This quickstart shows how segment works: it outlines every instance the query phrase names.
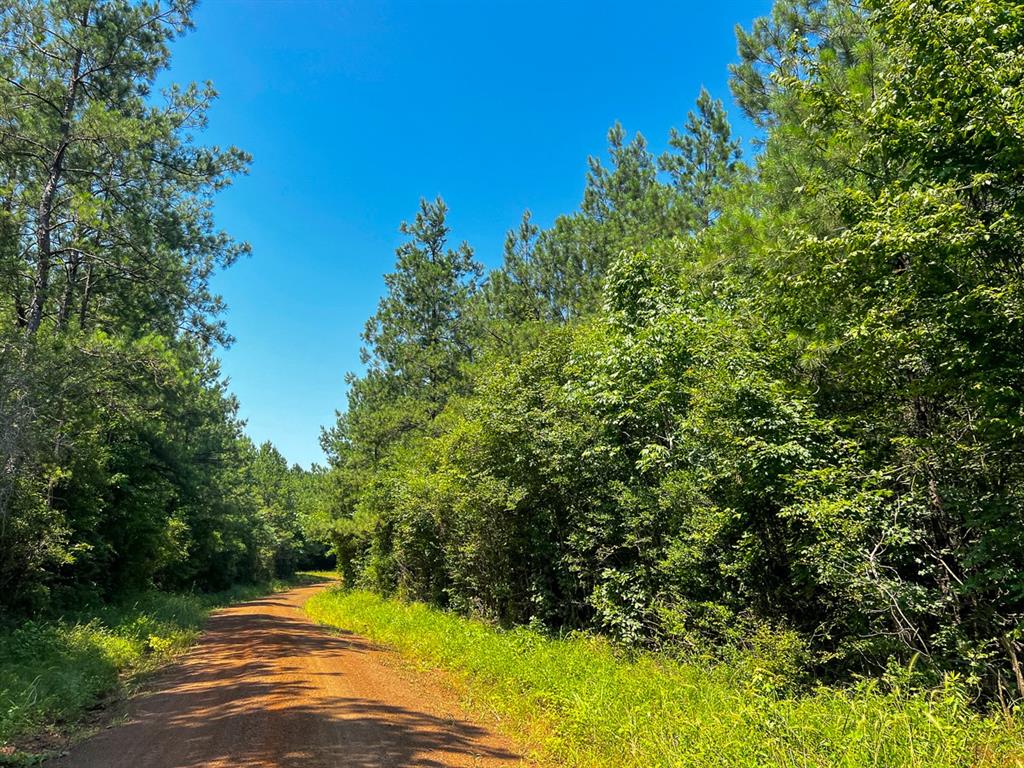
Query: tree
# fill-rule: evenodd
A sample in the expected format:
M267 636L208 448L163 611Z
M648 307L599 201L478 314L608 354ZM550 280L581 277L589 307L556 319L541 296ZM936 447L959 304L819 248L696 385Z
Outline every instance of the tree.
M400 231L411 239L397 249L396 270L384 276L387 292L365 327L363 359L375 376L381 375L388 389L397 397L410 399L423 405L427 419L437 415L449 397L465 383L460 367L463 361L471 359L477 332L469 307L483 271L466 242L454 249L448 247L449 228L446 222L447 207L441 197L432 202L421 200L420 209L412 223L403 222Z
M684 132L671 128L669 144L676 152L665 152L659 160L660 168L669 173L677 190L692 209L692 228L699 229L709 227L720 211L720 202L715 197L731 186L740 173L739 159L741 155L740 142L732 138L730 125L720 99L715 101L703 87L697 100L697 112L689 112Z
M1024 8L994 0L878 0L865 6L835 0L779 0L770 16L739 32L741 62L733 68L733 88L742 109L765 131L753 168L743 167L721 105L702 92L683 129L670 134L671 151L656 162L642 140L613 127L608 168L593 159L582 207L541 231L527 215L507 239L504 261L473 308L483 315L487 335L452 361L459 386L432 400L399 388L402 366L378 364L350 390L350 409L330 438L347 512L336 541L347 557L347 581L414 596L500 622L596 629L623 643L731 658L736 644L768 643L788 675L806 650L820 674L847 680L859 675L934 685L951 672L983 701L1024 699L1024 504L1021 244L1024 240L1024 105L1021 95Z
M248 248L215 229L212 216L213 195L247 167L248 157L238 149L202 146L196 139L215 93L210 85L170 86L163 94L153 94L154 79L169 63L171 42L191 27L191 2L129 2L125 0L15 1L0 8L0 383L0 609L37 610L85 597L101 597L144 586L209 587L267 575L253 532L261 527L247 478L241 426L213 356L214 345L229 341L209 279L215 270L229 265Z
M799 516L820 529L822 537L845 536L845 546L810 546L806 558L828 575L826 585L842 593L846 623L858 612L861 634L887 639L940 665L957 665L990 691L1002 688L1007 676L1024 696L1019 629L1023 614L1017 577L1024 566L1020 537L1021 465L1012 443L1019 439L1022 347L1018 331L1022 218L1019 196L1024 145L1015 127L1023 108L1010 94L1021 76L1020 63L1006 54L1024 41L1024 13L1005 4L952 2L923 7L907 2L885 2L872 6L871 29L886 52L886 65L875 83L867 109L863 89L836 90L828 80L787 81L791 99L801 102L811 128L833 133L833 144L854 147L841 191L834 196L838 224L830 234L803 238L772 276L770 309L802 347L820 350L805 361L820 413L836 421L850 446L827 482L819 473Z
M103 321L124 327L146 315L170 335L185 325L205 338L223 338L223 329L210 319L218 304L206 285L213 268L228 264L246 249L213 228L209 196L245 168L249 158L239 150L202 147L191 143L190 133L205 124L205 113L216 92L209 86L171 87L160 104L151 100L152 81L169 60L168 44L189 27L191 2L141 3L69 0L58 3L16 2L0 13L0 140L3 207L14 220L23 268L8 273L4 292L12 320L34 335L46 320L60 330L74 320L84 328L98 312Z

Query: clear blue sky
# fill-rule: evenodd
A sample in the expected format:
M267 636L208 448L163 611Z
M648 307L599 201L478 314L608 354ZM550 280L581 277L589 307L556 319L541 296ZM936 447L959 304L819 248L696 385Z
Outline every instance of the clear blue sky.
M292 2L204 0L195 14L196 29L174 45L170 80L211 80L221 95L202 141L240 146L254 155L252 170L217 200L217 224L253 246L253 255L214 280L229 306L227 325L238 341L220 355L252 438L273 441L291 462L323 461L317 436L345 401L344 372L359 369L359 334L383 290L382 274L392 268L400 221L414 215L420 196L443 195L450 207L454 239L468 241L486 266L499 265L504 234L528 207L543 225L579 205L588 155L604 153L606 129L617 119L631 132L641 130L656 150L662 148L670 126L682 124L702 84L726 101L738 132L749 134L728 97L726 65L736 59L733 28L769 11L770 0L713 2L403 1Z

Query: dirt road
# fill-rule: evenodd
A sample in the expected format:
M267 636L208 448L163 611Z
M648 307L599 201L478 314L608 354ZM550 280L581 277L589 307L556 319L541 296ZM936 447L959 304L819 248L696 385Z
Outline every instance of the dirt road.
M397 664L393 657L356 636L334 634L308 621L300 606L322 586L300 588L216 612L196 649L157 680L152 691L129 702L127 720L72 748L68 754L47 764L53 768L218 768L228 766L291 768L399 768L407 766L518 766L521 762L511 745L466 718L448 693Z

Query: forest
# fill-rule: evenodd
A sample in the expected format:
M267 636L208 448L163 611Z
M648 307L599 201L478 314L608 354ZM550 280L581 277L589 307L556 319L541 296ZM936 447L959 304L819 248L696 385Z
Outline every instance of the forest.
M757 135L735 136L723 103L702 90L661 154L618 122L608 130L607 156L589 158L581 203L544 227L526 212L508 233L502 263L490 271L452 230L443 198L412 201L385 290L361 337L363 368L348 375L336 422L321 432L327 466L304 469L248 437L217 355L232 339L211 278L251 250L214 223L215 196L250 166L246 151L201 143L215 90L200 84L154 88L176 38L191 29L191 1L9 0L0 13L0 627L149 590L203 593L337 563L344 586L423 603L506 630L521 626L554 638L592 633L621 649L715 664L741 648L759 654L780 690L867 680L922 689L954 681L975 706L1011 710L1024 694L1024 6L999 0L777 0L769 15L737 28L737 61L729 67L732 96Z
M504 627L528 625L552 632L589 629L630 647L710 659L743 645L819 681L874 678L932 685L952 675L980 701L1024 698L1024 250L1024 6L992 0L777 1L770 15L737 30L739 59L729 69L734 100L759 131L753 156L744 158L721 103L702 91L683 126L671 129L664 155L617 123L608 132L608 157L590 159L581 206L542 229L527 214L507 236L503 265L489 273L450 231L444 200L425 200L408 223L385 294L362 335L365 372L350 375L346 406L324 436L335 519L331 537L346 582L486 619Z
M213 196L247 168L250 158L242 150L201 145L197 140L215 93L211 87L192 84L153 93L154 78L169 63L171 41L190 28L191 3L69 2L12 2L0 12L0 491L0 618L35 615L153 587L174 590L223 589L235 583L258 581L324 560L324 546L307 539L304 530L315 530L318 477L290 465L271 444L256 446L244 435L236 404L217 366L216 349L230 342L219 297L210 290L210 276L246 254L249 247L214 227Z

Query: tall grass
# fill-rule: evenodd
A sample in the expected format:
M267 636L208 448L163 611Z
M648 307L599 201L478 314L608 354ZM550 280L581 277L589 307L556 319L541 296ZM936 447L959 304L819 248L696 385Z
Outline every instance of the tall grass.
M1024 765L1024 725L1002 715L983 716L972 710L954 683L927 693L886 693L871 683L847 690L821 687L803 696L783 697L762 686L746 665L734 667L685 664L650 655L626 658L603 641L588 636L553 640L524 628L508 631L418 605L386 600L366 592L333 590L317 595L305 605L310 617L326 625L351 630L398 650L404 657L450 672L472 706L492 709L509 733L525 735L543 761L573 766L643 767L814 768L1008 768Z
M95 607L59 618L27 621L0 628L0 764L10 751L10 740L32 735L48 728L73 723L105 697L127 685L132 677L156 668L195 642L210 608L251 598L284 586L280 581L270 585L237 587L222 593L192 595L146 592L115 604Z

